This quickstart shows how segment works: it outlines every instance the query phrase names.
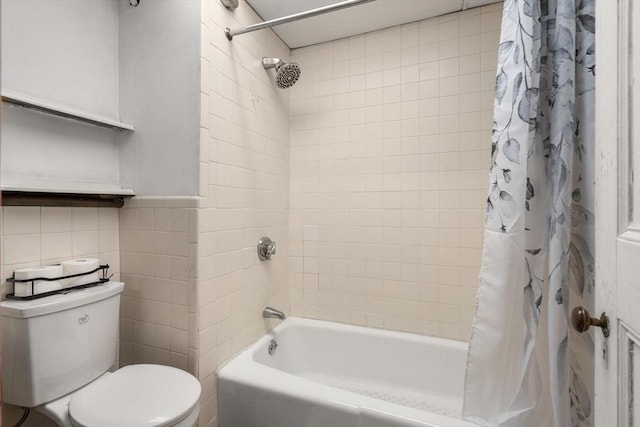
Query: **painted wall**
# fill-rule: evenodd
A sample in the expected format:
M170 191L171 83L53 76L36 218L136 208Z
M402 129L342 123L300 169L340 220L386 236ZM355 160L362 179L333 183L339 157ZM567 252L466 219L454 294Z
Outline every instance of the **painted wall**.
M44 0L7 0L2 3L1 25L2 77L2 92L9 91L85 111L118 119L118 13L116 0L96 2L52 2ZM1 133L2 142L1 163L2 186L72 187L99 184L116 187L119 181L118 148L114 132L14 107L8 107L3 110Z
M95 2L77 2L73 1L53 2L46 0L3 0L2 5L2 88L113 118L118 119L118 3L114 0Z
M16 269L34 266L56 264L63 260L87 257L97 258L110 265L110 273L114 274L112 280L120 280L119 225L118 208L75 208L53 207L2 207L2 232L1 236L2 264L0 271L3 296L12 291L12 285L6 282ZM19 408L3 404L2 417L2 425L14 425L23 413ZM50 421L33 410L24 427L53 425Z
M123 121L133 123L136 129L134 133L124 132L118 135L120 150L119 158L122 184L126 188L134 188L138 196L196 196L198 192L199 127L200 49L200 0L143 1L135 8L129 6L128 0L119 0L119 36L120 114Z
M265 321L261 315L263 306L272 305L288 313L287 262L288 243L287 220L289 173L289 91L279 89L274 85L273 72L264 70L261 64L262 56L276 56L288 61L289 49L269 30L238 37L229 43L223 35L224 28L248 25L261 21L243 1L234 13L227 10L218 2L203 2L202 23L201 143L200 166L202 203L198 213L198 243L199 377L203 386L200 426L217 426L215 370L224 362L262 335L273 323ZM269 262L258 261L256 245L261 236L269 236L277 242L277 255Z
M502 4L495 4L292 51L292 60L301 63L303 79L291 89L290 258L290 289L292 314L323 319L467 340L472 318L481 251L484 201L487 188L495 72Z
M143 2L136 8L130 6L128 0L108 0L96 2L25 0L7 0L2 3L2 90L15 92L135 125L135 132L118 132L5 105L2 120L1 174L3 186L36 187L83 190L90 189L107 191L122 188L133 188L138 195L198 195L200 50L200 1L194 0Z

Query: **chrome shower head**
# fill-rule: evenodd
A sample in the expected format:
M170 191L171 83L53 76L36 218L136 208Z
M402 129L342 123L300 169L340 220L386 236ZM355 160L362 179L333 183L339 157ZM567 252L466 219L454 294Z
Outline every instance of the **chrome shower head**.
M287 88L295 84L300 76L301 72L300 66L296 63L286 63L278 58L265 58L262 59L263 66L265 69L274 68L276 69L276 85L280 88Z

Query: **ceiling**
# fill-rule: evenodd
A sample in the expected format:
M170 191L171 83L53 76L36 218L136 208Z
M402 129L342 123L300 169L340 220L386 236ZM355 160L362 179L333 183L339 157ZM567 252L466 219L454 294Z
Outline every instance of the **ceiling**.
M277 26L272 28L291 49L338 39L441 15L497 2L503 0L377 0L348 8L301 20ZM282 17L297 13L340 2L342 0L245 0L264 21Z

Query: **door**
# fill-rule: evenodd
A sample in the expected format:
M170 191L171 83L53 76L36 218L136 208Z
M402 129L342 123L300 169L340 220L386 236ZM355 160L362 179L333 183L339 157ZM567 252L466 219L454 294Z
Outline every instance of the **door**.
M597 0L596 5L596 212L596 300L597 316L605 311L609 316L611 334L607 340L599 330L595 335L595 427L640 426L640 183L634 184L634 177L640 180L640 3L636 0Z

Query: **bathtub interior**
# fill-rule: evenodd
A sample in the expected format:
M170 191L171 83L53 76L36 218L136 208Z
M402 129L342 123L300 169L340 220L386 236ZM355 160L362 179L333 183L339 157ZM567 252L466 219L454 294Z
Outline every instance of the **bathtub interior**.
M376 330L314 321L308 322L302 320L274 330L253 349L252 358L257 363L289 374L360 395L421 411L426 411L456 418L460 418L467 344L452 341L401 333ZM267 352L268 342L274 338L278 344L273 356Z

